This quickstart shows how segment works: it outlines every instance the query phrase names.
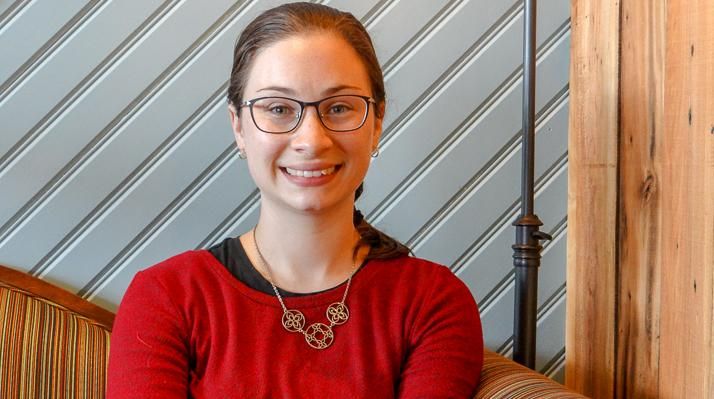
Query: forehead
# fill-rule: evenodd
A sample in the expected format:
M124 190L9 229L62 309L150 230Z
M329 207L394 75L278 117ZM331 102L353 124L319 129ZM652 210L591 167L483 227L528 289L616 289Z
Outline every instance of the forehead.
M337 87L353 87L352 92L371 95L371 87L368 72L362 59L349 43L336 34L322 32L290 37L276 42L258 52L251 67L246 83L245 95L249 97L256 94L270 91L285 94L294 94L305 100L314 100ZM286 90L273 90L279 87Z

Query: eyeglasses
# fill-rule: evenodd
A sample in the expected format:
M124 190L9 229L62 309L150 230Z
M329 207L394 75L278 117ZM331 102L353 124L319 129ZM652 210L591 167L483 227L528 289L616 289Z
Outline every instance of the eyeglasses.
M280 134L291 132L298 126L303 116L306 107L311 106L315 107L320 120L324 127L335 132L347 132L356 130L363 126L367 118L370 103L376 104L375 100L367 96L353 95L339 95L325 98L321 100L312 102L305 102L285 97L262 97L244 101L239 107L249 107L252 118L257 128L265 133Z

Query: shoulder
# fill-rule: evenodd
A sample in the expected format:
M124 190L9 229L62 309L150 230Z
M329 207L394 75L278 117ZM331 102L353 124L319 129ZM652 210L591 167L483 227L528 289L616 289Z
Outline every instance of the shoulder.
M213 262L215 258L208 250L190 250L173 256L143 270L140 273L153 276L158 278L167 277L177 274L182 274L188 272L194 272L203 270Z
M185 325L196 318L198 314L205 313L211 303L225 292L231 289L230 285L221 273L221 266L209 252L204 250L194 250L185 252L169 258L136 273L124 294L119 309L131 309L130 313L135 314L152 313L163 313L172 314Z
M448 270L448 267L438 263L422 258L404 255L395 258L385 259L375 259L371 261L378 263L383 267L404 269L403 271L424 273L435 272L444 269Z
M215 267L215 258L207 250L191 250L179 254L166 259L154 265L140 271L135 276L132 285L160 284L165 290L172 291L178 289L185 289L189 286L211 281L217 278Z
M413 283L422 283L431 286L442 284L464 286L463 282L452 272L450 268L442 264L421 258L408 256L400 256L402 257L384 260L375 260L378 264L378 268L400 280L405 279Z
M404 256L398 258L383 260L373 260L372 271L366 274L365 283L371 289L387 290L395 295L408 297L409 302L414 303L422 301L430 301L444 295L453 299L459 298L464 301L473 302L474 300L470 290L462 280L457 277L449 267L432 261L416 257Z

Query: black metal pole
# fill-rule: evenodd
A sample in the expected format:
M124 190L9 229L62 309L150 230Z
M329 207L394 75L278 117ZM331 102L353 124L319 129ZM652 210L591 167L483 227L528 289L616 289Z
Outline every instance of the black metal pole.
M538 268L540 264L542 246L538 240L551 239L546 233L539 231L539 227L543 224L533 211L534 193L535 115L536 44L536 0L525 0L524 45L523 57L524 61L522 151L523 158L522 167L521 215L514 225L516 229L516 243L512 246L516 281L515 288L514 343L513 357L515 361L531 369L535 367Z

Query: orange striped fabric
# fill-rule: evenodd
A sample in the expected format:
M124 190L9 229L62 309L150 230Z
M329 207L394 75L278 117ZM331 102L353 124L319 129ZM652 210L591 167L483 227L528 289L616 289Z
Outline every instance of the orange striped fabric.
M484 350L484 363L481 376L481 380L478 391L474 399L492 398L515 399L552 399L587 398L572 391L552 380L493 352Z
M0 398L103 398L105 393L106 374L110 340L110 332L91 321L65 308L22 290L0 283Z

